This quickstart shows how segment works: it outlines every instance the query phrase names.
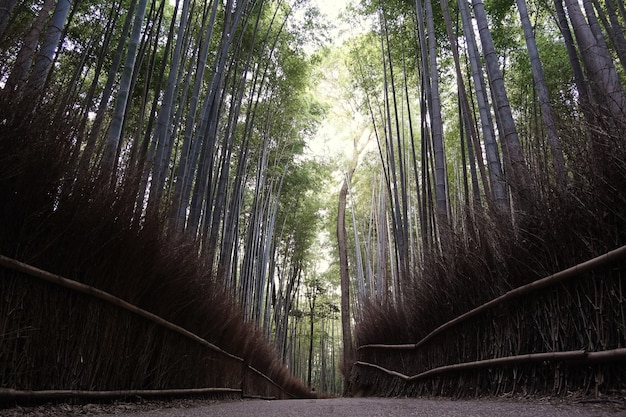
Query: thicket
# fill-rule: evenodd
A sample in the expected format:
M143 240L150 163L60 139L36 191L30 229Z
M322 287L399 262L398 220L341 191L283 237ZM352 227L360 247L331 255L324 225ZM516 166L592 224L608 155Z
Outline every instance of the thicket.
M308 397L310 390L289 374L269 342L251 322L245 321L241 309L217 276L208 274L193 244L167 237L163 226L158 220L146 218L132 222L135 200L133 193L111 192L109 185L87 175L76 175L71 131L76 127L54 117L44 106L34 117L12 118L17 109L3 109L0 130L0 253L45 270L108 292L193 332L266 374L293 396ZM242 364L205 348L109 304L4 268L0 269L0 387L24 390L48 390L52 389L97 390L193 388L221 387L244 388L244 394L285 397L285 393L253 373L242 371Z
M307 136L312 135L325 110L309 94L313 58L304 52L305 35L298 23L313 30L319 26L306 4L277 1L92 1L9 1L0 13L0 254L110 293L193 332L269 376L297 397L309 392L280 365L295 362L293 350L295 295L306 268L318 219L316 193L321 165L302 156ZM166 331L84 296L60 289L7 269L2 269L0 331L2 343L0 387L20 389L103 389L231 386L276 391L266 379L238 363L224 360Z
M456 236L442 254L430 253L420 269L414 270L402 289L402 298L398 303L381 305L375 301L368 302L356 331L356 346L377 343L391 344L415 343L440 325L512 289L565 269L626 244L626 153L622 137L614 127L598 119L583 136L573 133L563 140L568 146L568 160L571 172L568 189L561 192L555 189L537 200L532 210L519 217L515 226L486 216L475 217L470 233ZM403 351L368 349L359 350L357 360L374 363L410 376L439 366L530 353L582 350L592 352L626 347L626 309L624 305L624 269L626 262L622 261L528 296L480 315L434 338L419 350ZM590 364L583 361L579 363L533 363L449 373L420 381L407 383L372 369L354 366L352 376L355 392L383 395L463 395L542 394L569 395L573 392L587 395L614 394L623 389L626 376L623 368L610 363Z
M624 31L622 2L562 1L547 2L517 1L363 2L363 11L375 20L375 29L351 44L351 77L362 98L360 110L370 116L380 155L376 173L352 188L373 190L374 197L356 194L354 207L351 260L358 306L355 347L371 344L413 344L444 323L508 291L607 252L626 243L626 152L623 134L626 123L623 52L619 38ZM439 366L526 354L575 350L598 351L625 347L622 263L527 296L518 302L478 316L412 350L373 348L357 349L356 360L411 376ZM495 366L407 382L368 365L349 367L353 391L376 395L467 394L602 392L621 390L626 376L620 367L582 362Z

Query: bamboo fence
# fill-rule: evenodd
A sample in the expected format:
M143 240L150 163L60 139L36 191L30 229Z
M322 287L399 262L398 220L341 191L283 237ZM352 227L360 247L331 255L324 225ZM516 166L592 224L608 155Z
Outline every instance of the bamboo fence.
M20 273L70 290L75 293L85 294L94 299L98 299L114 307L145 319L186 339L227 359L241 364L240 387L218 387L167 389L138 389L104 390L49 389L39 390L24 390L0 387L0 403L20 400L35 401L45 401L57 399L79 398L96 399L112 399L136 396L145 397L165 397L199 395L231 395L235 394L244 398L253 398L276 399L276 389L281 393L278 397L298 398L267 375L249 364L241 357L228 352L194 333L165 319L125 301L109 293L40 269L14 259L0 255L0 266Z
M620 386L625 376L623 366L613 366L626 360L626 325L622 279L619 268L602 272L590 279L575 279L626 259L626 245L612 251L562 271L509 291L441 325L415 343L393 344L365 344L357 348L358 356L353 373L353 379L363 386L387 386L381 391L374 388L376 394L397 395L445 393L455 395L463 395L459 391L485 388L491 393L520 389L533 391L550 390L563 393L578 384L589 390L594 387L596 393L604 386ZM473 376L468 377L463 375L473 372ZM539 382L542 378L551 382Z

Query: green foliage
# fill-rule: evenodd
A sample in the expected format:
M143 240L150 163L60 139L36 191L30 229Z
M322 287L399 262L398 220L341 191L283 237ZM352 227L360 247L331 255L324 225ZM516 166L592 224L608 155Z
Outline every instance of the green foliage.
M565 109L575 103L574 93L575 87L566 48L558 30L554 27L552 17L544 8L535 11L531 18L535 23L535 38L541 59L545 80L548 87L552 105L557 109L557 113L567 113ZM536 98L532 87L534 83L528 54L525 48L523 33L519 31L509 31L515 35L514 42L515 46L511 48L509 68L505 75L510 99L512 104L517 111L518 123L521 127L531 122L523 117L532 117L532 105L536 106Z
M280 212L278 224L282 225L280 239L282 250L288 250L296 260L307 260L316 258L316 254L311 251L315 242L319 228L322 203L321 196L329 174L328 167L317 161L306 160L289 166L281 189Z

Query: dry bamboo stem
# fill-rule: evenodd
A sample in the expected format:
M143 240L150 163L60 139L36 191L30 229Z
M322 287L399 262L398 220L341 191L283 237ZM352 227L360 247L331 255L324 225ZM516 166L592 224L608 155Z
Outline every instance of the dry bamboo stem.
M626 360L626 347L617 349L598 352L587 352L583 350L568 351L562 352L553 352L519 355L462 363L438 367L412 376L408 376L396 371L390 370L375 364L358 361L354 364L377 369L389 375L397 377L408 382L447 372L480 368L484 367L508 365L535 362L552 362L556 361L565 362L586 362L590 363L595 362Z
M46 281L99 299L120 308L147 319L159 325L182 335L216 352L240 362L244 362L243 358L236 356L225 351L197 335L177 325L108 293L85 284L62 277L10 258L0 255L0 265L5 267Z
M357 350L368 348L407 350L415 349L424 344L436 335L471 317L475 316L487 310L512 299L539 289L554 285L560 282L577 276L583 273L626 257L626 245L619 248L554 274L517 288L510 291L459 316L445 323L438 327L418 342L413 344L399 344L395 345L379 344L370 344L358 346Z
M131 397L135 396L144 397L169 396L180 396L210 394L225 394L232 393L243 394L241 389L227 388L199 388L195 389L177 389L155 390L129 390L107 391L69 390L42 390L38 391L6 389L0 389L0 401L29 400L48 400L66 398L110 399Z

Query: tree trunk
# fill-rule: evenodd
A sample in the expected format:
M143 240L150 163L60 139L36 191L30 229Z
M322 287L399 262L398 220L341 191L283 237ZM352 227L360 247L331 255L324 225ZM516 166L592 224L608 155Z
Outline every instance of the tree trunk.
M309 388L312 388L312 372L313 356L314 322L315 307L317 295L317 288L313 288L309 302L310 311L309 312L310 325L309 330L309 344L308 361L307 384Z
M479 32L489 81L494 102L495 112L501 124L503 137L501 139L505 165L507 182L511 188L516 209L522 213L529 210L532 205L532 194L530 177L511 110L502 73L499 66L499 58L496 52L490 30L488 26L488 21L484 6L483 0L473 0L474 11Z
M611 41L619 59L622 69L626 70L626 40L624 36L624 31L616 13L615 6L612 0L605 0L607 10L606 14L598 0L593 0L593 3L600 19Z
M431 103L430 109L435 172L435 196L437 217L441 240L446 240L449 232L448 205L448 191L446 167L443 133L443 125L441 113L441 102L439 90L438 72L436 42L433 13L431 0L425 0L426 21L428 36L428 61L430 65Z
M23 104L32 109L36 107L37 98L42 92L52 67L52 63L72 5L71 0L59 0L51 17L45 37L40 49L35 58L34 65L27 83Z
M555 9L557 17L557 22L565 44L570 64L572 68L575 83L579 98L579 107L589 122L593 119L592 114L592 103L589 94L588 88L581 65L578 54L576 50L574 41L563 6L563 0L554 0Z
M107 136L104 154L102 159L103 167L105 169L104 176L109 175L114 178L117 165L116 157L120 142L123 124L130 92L130 89L137 56L137 52L147 4L147 0L139 0L137 11L134 20L132 30L126 55L125 63L120 82L120 86L115 104L112 120Z
M534 80L542 115L543 121L546 131L547 140L550 148L557 187L560 190L564 190L567 185L567 170L553 113L548 90L545 80L543 69L535 39L532 26L528 14L526 0L516 0L528 51Z
M37 16L34 20L28 33L24 40L3 90L3 94L6 94L8 101L15 103L19 102L19 96L21 95L18 90L23 89L25 83L28 79L31 67L40 38L40 35L54 5L55 0L45 0Z
M341 293L341 317L343 337L343 359L344 381L344 395L349 394L350 390L349 382L350 378L350 374L354 358L351 329L350 310L350 284L348 258L347 239L347 234L345 221L346 209L346 202L348 187L348 183L351 173L344 180L339 196L337 228L337 235L339 251L340 265Z
M131 26L132 18L137 4L137 0L132 0L129 7L121 32L121 37L114 54L110 68L108 73L106 82L103 88L99 104L87 140L79 165L78 172L88 172L92 158L96 152L96 145L105 116L106 112L110 105L110 99L113 94L113 89L119 67L121 63L125 44L125 40L128 36Z
M611 57L606 47L602 47L594 35L583 13L577 0L565 0L569 17L575 34L584 65L594 93L596 101L604 111L608 112L615 124L616 130L626 125L626 97Z
M472 177L474 204L479 206L480 202L480 190L478 184L476 169L476 164L479 170L481 179L489 205L493 203L493 196L485 168L475 120L471 111L463 76L456 38L456 34L453 31L448 0L440 0L440 3L448 37L453 55L457 82L460 118L462 126L466 133L466 139L471 172Z
M509 208L506 186L503 175L499 150L496 141L495 132L487 98L487 94L484 89L484 80L477 47L472 23L467 2L464 0L459 0L458 3L467 45L471 71L477 102L482 133L485 146L485 154L489 173L490 183L490 188L498 211L503 212L507 212Z
M195 137L193 130L196 126L196 116L200 93L204 82L204 75L208 59L210 42L212 37L219 1L213 0L210 4L210 11L208 25L204 20L200 33L203 34L200 50L190 105L185 123L184 136L180 159L177 171L177 178L172 199L171 217L174 229L180 233L184 228L189 197L199 154L200 138Z
M0 2L0 41L2 41L3 37L7 30L12 12L15 6L18 2L18 0L8 0Z
M167 45L171 45L174 33L177 33L176 38L176 42L169 68L169 73L165 90L156 123L154 135L154 142L156 147L154 161L154 165L146 168L152 169L152 180L147 208L157 212L159 207L164 185L166 173L169 166L171 144L172 140L171 129L171 119L178 86L177 82L179 75L181 64L181 56L183 45L184 34L188 24L189 11L190 7L190 0L183 0L182 5L182 10L177 32L174 29L174 24L169 31ZM179 7L176 6L173 20Z

